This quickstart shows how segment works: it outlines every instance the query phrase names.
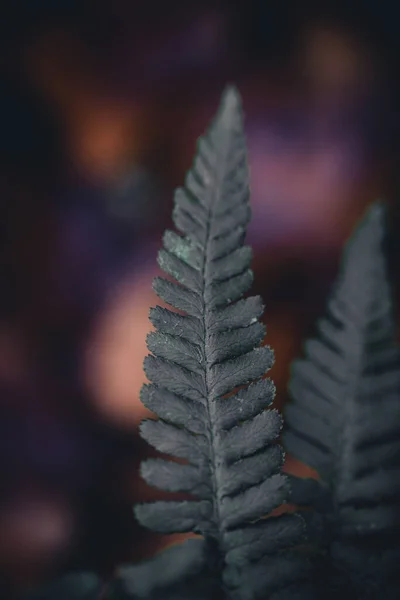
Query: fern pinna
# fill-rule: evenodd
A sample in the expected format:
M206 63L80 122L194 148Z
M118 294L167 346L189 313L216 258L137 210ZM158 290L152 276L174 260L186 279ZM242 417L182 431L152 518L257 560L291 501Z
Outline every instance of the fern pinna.
M305 358L294 363L289 389L293 400L286 406L284 442L288 451L318 472L321 481L292 478L294 501L298 504L314 506L315 512L307 513L311 534L317 534L321 545L328 552L332 577L338 581L338 573L342 570L353 583L360 597L388 598L399 593L389 581L395 574L399 560L400 490L400 389L399 351L395 341L395 322L384 254L385 234L385 206L377 202L369 211L348 244L337 284L328 305L327 316L318 323L319 338L308 341L305 346ZM332 570L335 562L339 571Z
M276 443L283 421L276 409L265 410L273 401L275 389L272 381L263 377L273 363L273 352L268 346L261 346L266 331L258 319L264 310L261 297L241 298L252 284L251 249L243 243L250 214L247 157L239 96L234 88L228 87L224 93L219 111L205 136L199 139L197 155L183 187L176 190L173 220L183 236L166 230L158 260L162 269L179 283L157 277L152 285L159 297L183 314L159 307L151 309L150 320L157 330L149 334L147 342L151 355L145 358L144 369L151 384L143 386L141 397L143 404L159 416L159 420L145 420L141 425L141 436L159 451L186 460L185 464L161 459L149 459L141 465L142 476L151 485L169 491L190 493L194 499L185 501L161 501L135 506L136 517L144 526L161 533L194 532L202 536L165 551L148 563L120 571L125 590L133 596L170 597L209 597L255 598L288 585L305 566L295 557L282 551L297 543L303 537L303 520L296 514L263 519L287 499L289 492L287 479L281 472L284 452ZM186 596L174 595L175 586L196 573L202 573L201 584L191 587Z

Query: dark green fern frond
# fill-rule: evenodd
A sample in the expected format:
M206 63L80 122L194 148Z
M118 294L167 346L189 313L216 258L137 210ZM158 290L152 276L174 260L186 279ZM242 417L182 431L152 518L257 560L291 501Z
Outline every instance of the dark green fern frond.
M188 492L193 500L146 503L135 508L136 517L145 526L161 533L194 532L203 536L192 546L195 571L213 573L213 581L219 581L217 598L222 598L225 590L231 597L252 598L261 592L288 585L299 572L298 561L282 552L297 543L303 534L303 520L295 515L261 519L287 500L289 493L287 478L282 474L283 452L276 442L282 428L282 419L276 410L267 409L273 400L275 389L272 381L263 378L273 363L273 352L268 346L261 346L266 330L258 320L264 310L261 297L242 298L252 283L251 249L243 244L250 215L247 157L239 97L235 89L229 87L224 94L220 109L207 134L199 140L197 155L183 187L175 193L174 223L183 235L167 230L158 259L161 268L177 282L157 277L152 287L160 297L185 315L158 307L151 310L150 318L157 331L149 334L147 342L151 355L145 359L145 372L151 384L143 386L141 398L145 406L158 415L159 420L145 420L141 425L141 436L158 450L184 460L185 464L152 458L142 464L141 474L150 485L172 492ZM187 554L188 546L182 545L155 559L154 568L140 565L120 574L133 596L151 595L163 587L169 569L182 582L191 572ZM185 568L175 570L179 560Z
M305 344L305 358L294 363L290 386L292 400L286 407L284 442L287 450L319 473L321 481L293 479L294 500L297 504L313 506L316 513L308 513L312 533L326 542L330 539L335 548L344 547L344 539L365 539L359 543L368 544L368 535L385 534L391 535L400 524L400 387L399 350L395 343L395 325L383 245L385 236L385 207L377 202L369 211L347 246L340 276L328 305L327 316L318 323L319 337ZM317 515L326 519L323 525Z
M207 547L202 538L194 538L170 547L157 554L151 559L133 566L127 566L120 569L117 587L116 598L126 599L131 598L150 598L154 600L166 600L190 598L194 600L200 600L220 597L220 589L208 567Z

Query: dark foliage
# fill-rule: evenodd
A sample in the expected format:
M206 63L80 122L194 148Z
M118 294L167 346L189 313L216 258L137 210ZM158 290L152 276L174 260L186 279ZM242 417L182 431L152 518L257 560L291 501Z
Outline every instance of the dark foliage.
M206 135L199 140L196 158L183 187L176 190L173 220L181 235L167 230L157 261L169 278L155 278L153 288L175 311L157 306L151 309L150 319L155 328L146 341L151 354L145 359L145 372L151 383L142 387L141 400L159 418L141 423L141 436L162 453L174 459L153 458L141 463L141 475L148 484L168 492L184 494L186 499L161 501L135 506L135 515L141 524L160 533L191 532L198 535L140 564L122 567L113 581L103 587L95 575L73 574L26 596L21 600L139 600L198 600L227 599L304 600L344 598L371 600L398 598L400 545L400 457L399 350L395 343L395 324L384 250L386 229L384 205L375 203L348 244L338 282L330 300L326 317L318 323L318 336L305 344L305 357L294 364L290 386L292 401L287 407L284 441L290 453L317 471L320 479L303 479L282 475L284 452L277 442L282 428L282 417L270 406L276 393L272 381L264 377L274 361L272 350L263 344L266 329L259 320L264 308L260 297L243 297L252 284L251 249L243 244L250 215L247 160L240 101L235 88L226 89L219 111ZM306 511L276 516L272 512L288 500Z
M193 495L193 500L157 502L136 506L137 519L145 526L162 533L193 532L203 536L167 551L149 564L124 569L121 574L132 596L144 597L196 573L210 573L210 585L219 581L218 597L251 598L282 588L304 572L304 565L296 555L282 552L303 538L303 522L296 514L264 519L288 498L287 478L281 473L284 453L276 443L283 421L276 410L267 409L274 397L274 384L263 377L274 361L270 347L262 346L266 328L258 321L263 309L261 297L241 298L252 283L251 248L243 245L246 226L250 216L246 149L238 93L229 87L224 94L220 110L206 135L199 140L197 155L183 187L175 195L174 223L184 236L167 230L158 259L161 268L179 283L156 277L153 287L159 296L185 315L158 307L151 310L150 318L157 331L149 334L147 344L152 354L145 359L145 372L152 384L144 386L141 397L144 405L157 414L160 420L145 420L141 426L141 435L158 450L184 460L184 464L160 459L151 459L142 463L141 474L149 484L171 492L185 492Z
M335 580L344 579L347 588L351 584L361 597L387 598L390 591L384 592L383 587L395 576L400 553L400 454L399 351L395 343L395 325L384 252L385 230L385 212L383 204L375 204L370 210L349 243L346 251L340 276L328 305L327 316L318 323L318 336L305 344L305 358L296 362L293 367L290 390L293 401L286 407L284 440L287 450L320 473L320 481L292 479L294 500L298 505L311 506L315 510L307 514L310 535L328 553L331 572Z

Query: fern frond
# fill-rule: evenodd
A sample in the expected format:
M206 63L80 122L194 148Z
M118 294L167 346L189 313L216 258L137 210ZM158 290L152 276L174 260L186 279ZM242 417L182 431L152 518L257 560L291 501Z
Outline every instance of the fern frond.
M127 597L144 598L156 598L158 594L168 594L167 589L172 595L174 586L181 584L184 579L189 581L200 573L203 575L207 568L208 557L206 544L202 538L189 539L180 544L174 545L159 553L154 557L137 565L121 568L119 574L119 579L124 582L123 590Z
M168 491L191 493L194 500L153 502L136 506L135 514L142 525L159 532L194 532L203 536L202 556L207 555L208 567L220 583L218 597L223 598L224 589L231 598L254 598L258 593L289 585L300 569L293 556L285 556L282 550L296 544L303 536L303 520L296 515L262 519L289 498L288 479L282 474L283 452L276 443L283 421L275 410L268 409L274 398L275 389L271 380L262 378L273 364L273 351L262 345L266 329L258 320L264 310L261 297L242 298L252 283L251 249L244 245L246 227L250 217L247 157L239 95L233 87L224 92L220 109L206 135L199 140L197 155L183 187L176 191L173 220L183 236L167 230L158 259L160 266L175 282L156 277L152 287L161 298L184 315L158 307L151 310L150 318L156 329L146 340L151 354L145 360L144 369L151 383L143 388L141 398L145 406L157 414L160 419L141 422L141 436L158 450L187 461L185 465L160 459L146 461L141 468L142 475L149 484ZM185 549L180 547L157 559L160 568L132 567L129 572L133 593L147 593L167 576L162 573L174 568L177 553L184 559ZM183 582L187 572L186 568L178 573ZM151 569L152 584L147 581Z
M313 468L319 473L321 481L293 479L293 499L296 504L312 506L317 513L324 516L330 539L336 549L343 547L345 538L362 539L366 544L368 535L391 533L400 526L400 387L399 350L395 342L395 325L392 300L384 254L385 230L385 206L376 202L368 212L348 244L342 264L342 269L328 306L327 315L318 324L318 337L307 342L305 346L305 358L294 362L289 387L292 399L286 407L284 441L286 449L297 458ZM312 532L326 534L314 514L309 514Z

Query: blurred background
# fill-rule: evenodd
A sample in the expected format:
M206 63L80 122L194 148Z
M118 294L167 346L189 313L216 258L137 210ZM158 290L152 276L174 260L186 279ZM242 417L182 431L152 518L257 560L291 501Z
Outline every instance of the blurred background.
M193 159L196 138L203 133L217 107L225 83L235 82L243 98L250 161L253 219L247 239L254 246L255 293L261 293L266 303L267 342L276 350L276 364L270 372L278 387L277 406L285 403L289 366L322 310L336 271L342 246L367 204L381 196L392 204L391 223L396 233L399 137L399 41L394 1L231 0L216 2L201 0L161 2L128 0L4 0L0 22L0 179L1 199L0 240L0 597L7 596L72 568L93 569L107 579L119 563L146 557L177 538L152 535L134 523L133 503L162 496L139 480L138 465L152 451L138 438L138 421L148 415L139 400L139 391L145 380L142 368L150 307L159 303L150 285L157 273L156 256L163 230L171 225L173 189L181 183ZM307 469L289 459L288 468L305 474Z

